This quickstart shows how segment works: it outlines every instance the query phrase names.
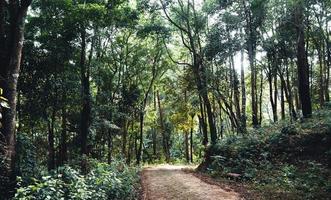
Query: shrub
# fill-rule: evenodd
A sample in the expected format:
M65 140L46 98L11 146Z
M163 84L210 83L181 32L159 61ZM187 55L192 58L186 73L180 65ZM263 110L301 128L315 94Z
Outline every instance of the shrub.
M116 161L110 165L103 163L96 163L93 170L87 175L82 175L76 170L68 166L61 167L51 173L47 176L43 176L41 180L34 180L34 183L25 187L19 188L15 196L15 199L20 200L31 200L29 199L38 200L50 199L59 200L65 199L72 200L92 200L96 199L103 200L103 199L126 200L136 199L138 192L137 187L139 179L138 174L138 169L129 167L121 161Z
M245 181L253 185L253 188L257 189L268 196L271 193L276 195L277 199L293 199L290 197L295 197L298 199L329 199L331 192L331 173L330 168L331 164L331 119L330 111L322 111L314 114L313 119L307 119L302 122L297 122L290 124L284 122L276 123L272 125L250 131L250 133L244 136L231 136L208 148L204 163L200 165L199 170L204 170L214 175L223 175L225 178L229 172L241 174L240 178L235 180Z

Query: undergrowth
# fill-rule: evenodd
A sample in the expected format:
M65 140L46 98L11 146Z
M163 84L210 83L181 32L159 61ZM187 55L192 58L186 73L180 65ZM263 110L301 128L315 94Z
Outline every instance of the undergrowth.
M283 122L273 124L259 129L253 130L248 134L243 136L231 136L208 149L205 161L200 165L199 169L217 177L221 176L228 177L229 173L236 173L241 176L236 177L236 181L247 183L251 189L261 193L262 198L267 199L331 199L331 114L330 110L324 110L314 114L313 118L291 124Z
M129 200L138 199L139 193L139 186L138 168L130 167L126 165L123 161L114 161L111 165L104 163L94 163L93 170L86 175L82 175L76 170L68 166L61 167L56 170L46 175L44 175L39 179L34 179L30 185L20 187L15 195L15 199L20 200L60 200L64 199L69 200L105 200L109 199L116 200Z

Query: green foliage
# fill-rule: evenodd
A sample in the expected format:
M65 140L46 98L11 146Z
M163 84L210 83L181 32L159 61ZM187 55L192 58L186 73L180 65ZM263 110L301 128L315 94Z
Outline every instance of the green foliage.
M22 179L22 184L27 184L31 182L31 178L33 177L37 177L40 173L41 169L37 167L38 163L36 157L37 157L36 150L37 150L34 144L32 143L31 138L29 138L27 134L23 133L19 133L17 136L17 160L16 164L20 175Z
M93 169L90 173L84 176L79 173L79 172L68 166L61 167L47 175L42 177L41 180L34 180L34 183L25 187L19 188L15 196L15 199L27 200L32 199L38 200L51 199L59 200L62 199L82 200L105 199L124 199L122 200L136 199L138 194L138 169L129 167L122 161L115 161L110 165L103 163L98 163L94 164Z
M331 132L330 111L323 110L314 114L314 118L301 123L296 123L289 125L283 123L275 124L271 126L255 130L245 137L239 136L230 137L209 148L211 160L207 165L206 170L215 175L225 176L229 173L237 173L241 175L239 179L252 184L262 193L275 193L275 198L293 197L305 199L324 199L331 194L330 186L331 170L330 172Z

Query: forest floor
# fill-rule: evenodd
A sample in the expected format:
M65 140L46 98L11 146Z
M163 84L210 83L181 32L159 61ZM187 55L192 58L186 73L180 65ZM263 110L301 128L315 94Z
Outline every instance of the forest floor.
M204 181L193 174L188 172L184 170L187 166L159 165L161 166L146 167L142 172L143 200L237 200L241 199L241 195L233 190L230 186L222 185L222 186L214 184Z

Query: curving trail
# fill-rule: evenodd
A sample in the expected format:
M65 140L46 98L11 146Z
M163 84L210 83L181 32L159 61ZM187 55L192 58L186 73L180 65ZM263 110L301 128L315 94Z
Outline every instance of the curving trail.
M191 174L187 173L181 170L186 166L180 166L162 165L164 166L151 167L144 169L142 176L142 181L144 192L143 199L146 200L239 200L241 199L240 195L229 188L222 188L218 186L209 184L203 181Z

